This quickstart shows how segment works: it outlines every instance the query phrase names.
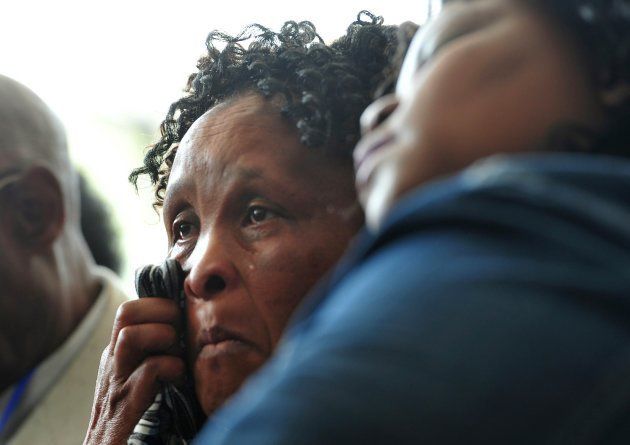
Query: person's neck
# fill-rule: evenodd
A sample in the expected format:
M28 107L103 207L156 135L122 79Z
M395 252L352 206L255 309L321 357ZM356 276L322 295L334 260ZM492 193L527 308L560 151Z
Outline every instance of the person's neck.
M51 301L51 305L56 306L58 316L55 324L54 335L55 339L45 352L47 357L70 336L86 315L95 301L101 289L101 284L94 272L95 264L82 236L71 232L64 238L65 244L64 249L59 249L57 265L57 269L59 280L59 290L56 300Z

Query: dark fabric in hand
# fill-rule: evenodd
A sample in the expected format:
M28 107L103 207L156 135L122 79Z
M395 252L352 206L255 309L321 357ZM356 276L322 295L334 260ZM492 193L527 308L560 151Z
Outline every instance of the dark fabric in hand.
M152 405L148 408L135 428L128 441L129 445L142 445L185 444L190 442L202 425L203 415L197 402L191 378L187 378L184 384L179 386L169 384L165 384ZM162 265L157 266L149 265L137 270L135 284L139 298L150 297L157 297L170 298L177 302L182 311L182 326L185 326L184 312L186 299L183 290L183 282L185 278L185 274L177 261L168 258ZM183 350L185 346L185 332L180 332L180 342Z

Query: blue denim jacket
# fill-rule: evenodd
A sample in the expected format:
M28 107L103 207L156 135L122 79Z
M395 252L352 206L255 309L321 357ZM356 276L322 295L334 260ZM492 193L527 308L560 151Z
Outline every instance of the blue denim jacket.
M489 158L454 177L424 186L403 199L391 213L379 234L363 234L330 277L318 287L297 313L275 357L207 424L197 443L219 444L492 443L630 443L630 161L606 156L566 154L544 154Z

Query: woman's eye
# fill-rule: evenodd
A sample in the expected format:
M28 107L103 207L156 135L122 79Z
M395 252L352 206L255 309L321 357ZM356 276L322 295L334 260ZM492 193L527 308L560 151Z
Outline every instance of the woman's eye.
M246 225L257 224L261 223L275 215L273 211L261 206L252 206L248 208L245 223Z
M175 240L185 240L193 234L194 228L193 224L186 222L176 222L174 226L174 230Z
M192 228L190 224L186 223L183 223L179 225L178 230L178 235L183 238L187 236L192 232Z

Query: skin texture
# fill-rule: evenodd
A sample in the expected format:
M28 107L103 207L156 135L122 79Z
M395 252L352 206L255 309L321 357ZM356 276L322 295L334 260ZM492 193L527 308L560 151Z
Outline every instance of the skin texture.
M394 95L386 96L373 103L362 115L363 136L354 153L359 196L365 210L368 227L376 230L393 204L413 188L435 178L455 172L490 154L528 151L540 149L551 129L557 125L571 123L597 126L602 118L596 99L572 42L540 13L515 0L449 1L438 15L415 36L405 58Z
M0 392L13 384L62 344L81 321L98 295L100 287L93 271L93 262L80 231L78 220L78 186L68 160L63 132L57 120L43 102L29 90L11 79L0 76L0 157L0 202Z
M163 214L170 245L169 256L178 260L188 275L184 283L187 300L187 355L177 349L178 309L171 300L147 298L126 303L119 310L111 342L102 359L92 420L85 443L124 443L163 382L180 379L188 366L194 377L197 395L204 412L209 415L238 389L247 376L264 363L274 350L291 313L310 288L337 260L363 221L354 192L351 162L328 156L319 150L311 150L300 144L296 130L282 119L276 106L255 94L246 94L213 108L196 121L184 137L176 155L165 196Z

